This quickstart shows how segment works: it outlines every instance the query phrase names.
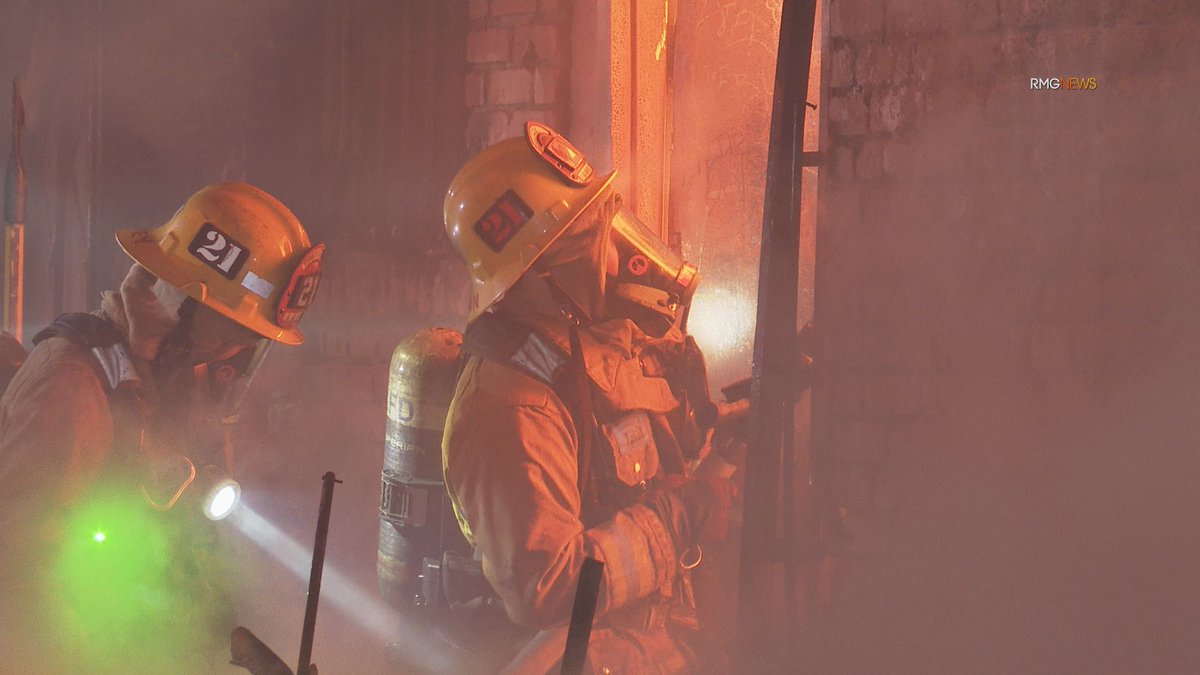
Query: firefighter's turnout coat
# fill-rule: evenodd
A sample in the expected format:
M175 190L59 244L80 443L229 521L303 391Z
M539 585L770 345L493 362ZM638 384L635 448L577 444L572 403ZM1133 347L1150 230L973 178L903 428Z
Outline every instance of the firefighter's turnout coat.
M208 582L215 576L208 557L218 555L209 529L195 529L196 519L179 508L163 514L151 508L139 490L144 468L138 454L164 426L186 431L182 421L156 425L158 397L150 363L158 345L177 319L158 305L151 290L155 278L135 264L118 293L106 293L100 312L63 316L35 338L35 347L13 378L0 401L0 529L8 543L0 551L0 587L6 602L0 617L5 667L26 673L96 673L211 672L211 667L190 650L211 650L211 621L227 612L224 595ZM92 518L101 535L110 516L163 546L109 532L109 542L91 541ZM120 565L136 560L137 575L126 574ZM97 616L91 603L101 602L109 620Z
M673 540L671 522L683 507L654 490L664 475L683 473L686 462L698 455L705 436L695 426L684 396L672 389L667 355L676 342L649 339L628 319L577 330L573 339L569 324L540 320L536 329L499 313L486 313L468 327L464 346L467 355L448 416L443 451L446 484L461 526L476 550L485 574L513 622L542 630L509 668L514 672L557 672L583 560L592 556L605 564L589 656L592 672L672 673L687 670L695 659L685 637L696 625L689 576L679 563L685 544ZM658 494L652 509L647 498Z

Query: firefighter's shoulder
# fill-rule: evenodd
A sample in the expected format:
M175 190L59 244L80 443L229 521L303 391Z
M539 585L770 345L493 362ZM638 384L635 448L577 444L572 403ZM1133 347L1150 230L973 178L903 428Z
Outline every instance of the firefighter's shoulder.
M553 390L549 385L517 368L488 359L471 356L464 368L459 386L460 404L493 408L512 406L529 406L542 407L554 405L558 400Z

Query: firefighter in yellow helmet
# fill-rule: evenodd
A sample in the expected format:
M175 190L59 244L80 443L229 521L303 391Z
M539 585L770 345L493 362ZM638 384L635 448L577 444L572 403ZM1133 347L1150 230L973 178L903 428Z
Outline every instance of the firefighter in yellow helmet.
M583 559L590 556L606 564L588 660L593 672L681 673L695 668L695 615L688 570L701 560L704 541L724 536L732 489L729 479L712 475L700 479L688 471L707 450L707 433L698 426L683 383L685 364L699 354L685 330L686 312L698 274L621 205L611 175L599 176L581 152L548 126L529 122L525 136L496 143L469 161L453 180L444 204L447 231L473 276L469 320L463 348L468 354L450 410L442 444L446 485L461 526L482 562L483 572L512 621L538 632L508 667L514 672L557 672Z
M194 527L204 498L219 497L203 511L210 519L222 516L236 496L236 484L220 477L226 467L220 421L233 413L244 386L270 343L301 344L298 320L312 301L320 276L323 245L313 246L297 218L275 198L250 184L227 182L208 186L193 195L166 223L156 228L118 230L117 241L134 262L117 291L103 293L99 311L63 315L33 339L35 346L0 399L0 530L15 547L0 555L0 582L35 607L5 609L7 618L21 621L31 640L6 639L8 666L27 648L39 665L24 672L176 672L206 671L212 664L196 663L190 654L190 632L207 639L203 626L183 625L204 612L201 592L188 573L200 554L197 538L212 528ZM94 549L79 549L84 538ZM135 587L121 587L119 577Z

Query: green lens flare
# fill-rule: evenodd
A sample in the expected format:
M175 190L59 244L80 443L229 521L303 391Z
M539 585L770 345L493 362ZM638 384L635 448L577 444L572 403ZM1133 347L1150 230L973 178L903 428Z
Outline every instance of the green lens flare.
M218 654L233 621L223 615L225 602L220 595L220 576L206 572L215 547L194 523L211 523L190 510L155 511L136 490L127 487L96 494L72 511L63 522L64 535L58 548L44 614L63 641L60 653L85 665L88 672L156 673L186 674L214 672L215 665L204 660L208 654Z

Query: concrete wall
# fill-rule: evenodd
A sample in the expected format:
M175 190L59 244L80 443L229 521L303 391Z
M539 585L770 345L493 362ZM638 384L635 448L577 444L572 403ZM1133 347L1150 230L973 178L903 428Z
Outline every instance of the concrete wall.
M818 642L821 672L953 673L1194 672L1200 665L1200 648L1192 638L1200 599L1194 580L1200 507L1194 480L1199 473L1200 339L1200 233L1195 214L1200 208L1196 80L1200 77L1200 8L1191 2L828 0L826 147L833 162L826 174L817 251L817 303L822 379L814 403L816 444L833 455L850 544L837 575L827 633ZM1030 90L1030 77L1096 77L1096 89Z

